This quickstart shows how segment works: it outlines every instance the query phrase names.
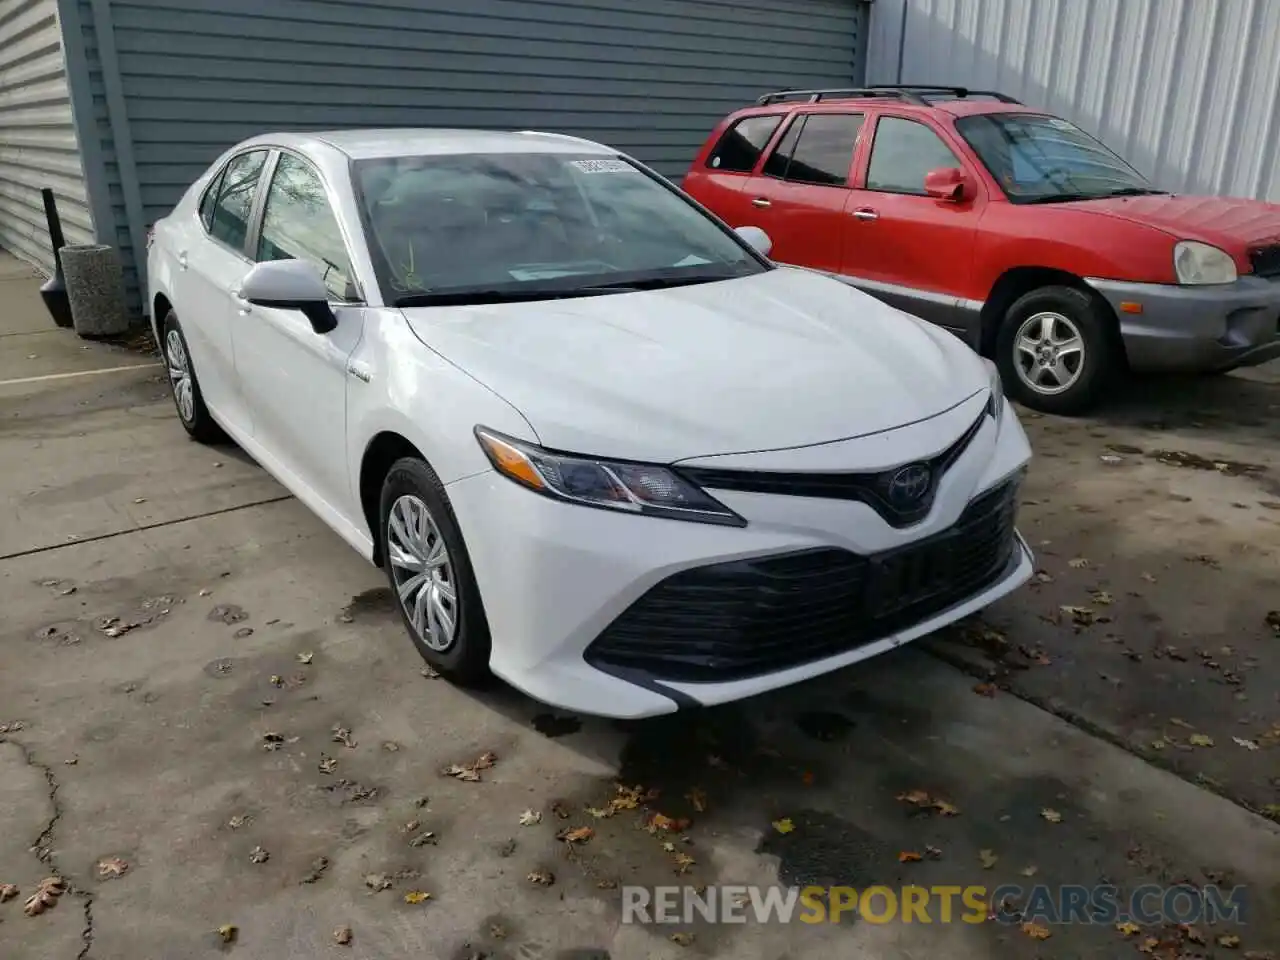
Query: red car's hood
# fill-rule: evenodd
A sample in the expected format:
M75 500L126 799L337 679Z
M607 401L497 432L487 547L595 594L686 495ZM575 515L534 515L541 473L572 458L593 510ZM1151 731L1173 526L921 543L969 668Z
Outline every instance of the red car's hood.
M1247 249L1280 242L1280 204L1239 198L1173 195L1152 195L1079 202L1078 208L1151 226L1164 231L1180 240L1187 239L1210 243L1240 257Z

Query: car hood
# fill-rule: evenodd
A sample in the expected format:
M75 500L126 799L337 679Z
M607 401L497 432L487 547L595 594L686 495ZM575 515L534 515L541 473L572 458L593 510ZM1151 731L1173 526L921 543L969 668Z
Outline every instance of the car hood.
M755 276L668 289L529 303L404 309L418 339L518 408L536 432L538 442L556 450L655 462L810 445L874 433L939 415L987 386L987 376L980 359L958 339L823 274L783 266Z
M1252 247L1280 242L1280 204L1239 198L1173 195L1153 195L1083 201L1077 208L1155 227L1180 240L1187 239L1210 243L1237 255Z

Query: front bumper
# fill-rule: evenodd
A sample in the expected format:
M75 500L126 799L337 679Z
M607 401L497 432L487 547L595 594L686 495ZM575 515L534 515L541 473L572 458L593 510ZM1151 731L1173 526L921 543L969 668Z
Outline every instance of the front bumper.
M681 707L724 703L801 681L856 663L926 634L987 605L1024 583L1032 573L1031 551L1012 529L1012 510L1008 511L1004 553L984 553L989 563L968 580L958 576L943 590L927 591L926 602L872 617L867 585L836 626L815 621L790 625L778 614L739 639L784 649L771 659L739 645L737 661L720 664L694 654L702 667L692 672L672 671L671 660L645 659L646 646L657 654L672 637L628 635L632 657L609 655L607 639L626 614L670 578L723 565L788 563L786 556L825 559L827 571L817 576L839 596L842 561L854 586L865 559L905 556L924 540L942 544L948 532L972 518L982 499L1019 471L1029 459L1030 448L1016 417L1006 408L1000 428L989 418L940 482L930 515L909 530L893 529L865 503L764 494L715 492L724 503L748 519L748 527L734 528L613 513L549 500L490 472L457 481L447 488L467 545L493 637L491 667L496 674L539 701L595 715L632 719L669 713ZM881 564L878 576L926 577L928 570L916 563ZM725 620L722 639L750 624ZM950 541L956 554L967 544L981 548L976 540ZM827 594L828 612L840 612Z
M1091 278L1086 281L1111 304L1116 313L1130 368L1140 372L1211 372L1256 365L1280 356L1280 281L1245 275L1232 284L1202 286L1136 283ZM1121 304L1140 304L1142 313L1129 313Z

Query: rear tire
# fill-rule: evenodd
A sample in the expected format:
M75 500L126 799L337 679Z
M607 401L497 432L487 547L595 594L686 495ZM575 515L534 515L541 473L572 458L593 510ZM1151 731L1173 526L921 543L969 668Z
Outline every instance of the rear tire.
M186 340L176 314L170 309L163 322L161 349L167 368L169 381L180 421L190 437L200 443L215 444L227 440L226 434L211 416L204 401Z
M489 662L491 639L485 613L463 538L443 485L429 465L412 457L395 461L384 480L379 508L379 534L383 565L403 621L416 648L425 661L449 679L463 686L480 686L490 677Z
M1052 414L1073 415L1084 413L1096 405L1120 367L1121 353L1104 306L1088 292L1069 286L1045 286L1023 295L1008 310L997 335L996 360L1007 395L1030 408Z

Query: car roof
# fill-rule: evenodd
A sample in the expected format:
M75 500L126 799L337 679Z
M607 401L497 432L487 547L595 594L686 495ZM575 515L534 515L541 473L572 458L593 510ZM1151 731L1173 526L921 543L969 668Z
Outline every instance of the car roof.
M437 128L388 128L384 129L353 129L307 132L279 132L258 136L244 142L243 147L260 143L292 148L306 153L324 145L337 150L354 160L405 156L483 153L548 153L617 155L618 151L593 141L556 133L536 131L501 131Z
M885 109L906 114L930 114L940 111L956 117L986 114L1007 113L1045 115L1045 111L1017 103L1007 103L992 99L939 97L923 105L908 101L876 96L862 97L851 97L823 99L819 101L786 101L763 105L753 105L738 112L744 115L791 113L801 109L807 112L846 112L851 107Z

